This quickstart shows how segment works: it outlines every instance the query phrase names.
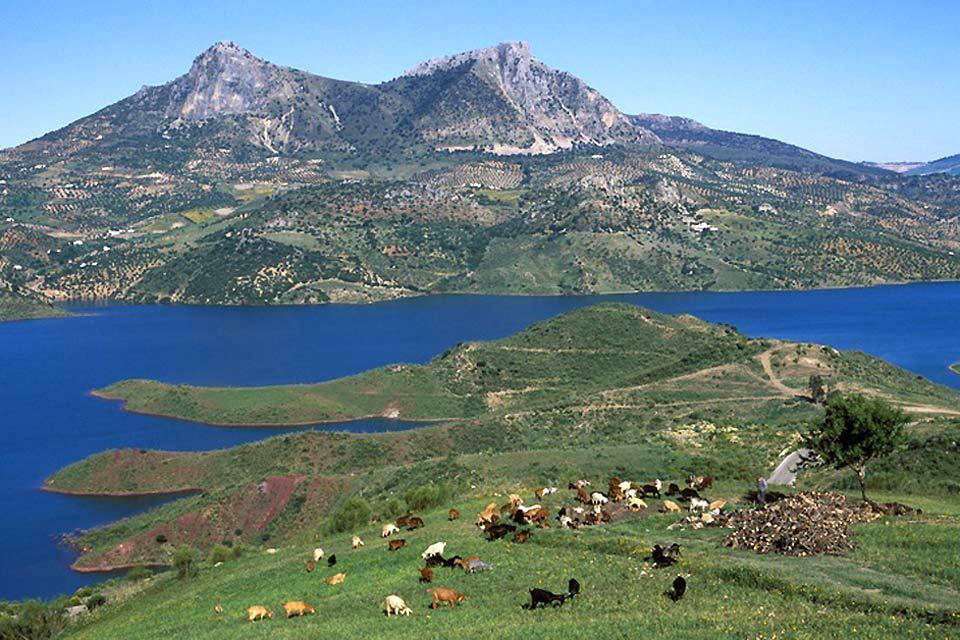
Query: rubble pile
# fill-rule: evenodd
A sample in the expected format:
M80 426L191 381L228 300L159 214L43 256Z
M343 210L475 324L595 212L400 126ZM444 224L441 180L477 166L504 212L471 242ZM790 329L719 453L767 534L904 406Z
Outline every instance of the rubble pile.
M883 515L883 511L870 504L859 502L848 502L844 496L827 492L804 492L780 500L763 508L731 513L724 525L735 530L725 541L726 545L735 548L747 548L759 553L776 553L795 556L805 556L819 554L840 554L853 549L851 524L870 521Z

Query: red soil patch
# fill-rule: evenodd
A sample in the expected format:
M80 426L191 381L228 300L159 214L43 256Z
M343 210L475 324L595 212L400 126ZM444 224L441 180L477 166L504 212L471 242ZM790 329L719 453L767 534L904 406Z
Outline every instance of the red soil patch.
M71 567L79 571L102 571L145 564L162 565L169 563L169 556L177 545L186 544L202 549L207 549L226 540L259 541L259 536L288 504L293 493L305 481L304 476L273 476L261 482L248 485L242 489L202 508L182 515L173 520L100 553L85 552ZM166 543L157 543L157 537L163 535L166 539Z

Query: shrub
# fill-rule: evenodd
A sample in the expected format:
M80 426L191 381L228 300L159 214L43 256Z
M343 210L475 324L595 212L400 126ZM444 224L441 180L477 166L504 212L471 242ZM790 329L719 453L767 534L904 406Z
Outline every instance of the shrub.
M167 538L164 534L160 533L155 537L155 541L159 544L163 544L167 542Z
M232 557L231 549L224 545L216 545L209 551L208 558L210 564L215 565L215 564L225 562Z
M22 638L32 640L48 640L58 637L66 627L67 619L61 606L51 603L45 603L31 600L17 605L15 614L0 616L0 638Z
M127 573L127 579L131 581L140 581L152 577L152 571L148 567L141 565L134 567Z
M406 511L407 507L406 503L402 500L396 497L391 497L381 505L380 514L383 519L393 519Z
M327 528L329 533L338 533L354 529L368 524L372 513L371 507L367 500L359 496L350 496L341 502L331 515L329 519Z
M75 595L80 598L86 598L91 596L93 592L90 588L86 587L82 587L75 592Z
M182 545L176 549L173 555L173 567L178 577L182 579L193 577L197 575L198 571L197 563L198 557L198 552L192 547L188 545Z
M246 549L245 545L244 545L239 541L232 546L232 554L234 558L239 558L245 553Z
M86 604L87 608L91 611L100 606L106 603L106 597L102 593L98 593L93 595L87 599Z
M452 489L448 483L442 482L409 489L404 495L404 499L409 509L416 511L427 510L441 505L449 501L453 494Z

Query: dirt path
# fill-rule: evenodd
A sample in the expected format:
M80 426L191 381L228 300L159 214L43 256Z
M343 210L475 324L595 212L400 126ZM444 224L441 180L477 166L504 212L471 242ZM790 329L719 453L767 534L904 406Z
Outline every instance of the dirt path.
M758 358L769 380L769 383L778 391L783 394L791 397L803 395L801 391L787 387L775 374L772 367L771 358L774 348L760 354Z

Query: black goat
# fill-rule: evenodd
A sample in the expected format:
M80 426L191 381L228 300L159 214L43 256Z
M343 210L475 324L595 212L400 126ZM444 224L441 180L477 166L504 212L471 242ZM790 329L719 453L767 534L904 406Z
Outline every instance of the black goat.
M667 490L665 494L667 496L671 496L678 495L681 490L677 483L670 483Z
M336 565L337 561L336 556L337 555L333 554L327 560L328 567L332 567Z
M654 545L651 554L655 567L659 568L673 565L678 561L681 554L681 546L677 543L673 543L665 548L658 544Z
M679 601L684 595L687 585L686 580L681 576L677 576L672 583L672 589L665 593L673 602Z
M523 605L524 609L534 610L540 606L545 607L549 604L556 608L562 606L566 601L575 597L580 594L580 583L575 579L571 578L568 584L568 592L561 594L556 594L545 589L535 588L529 590L531 601L529 605Z

